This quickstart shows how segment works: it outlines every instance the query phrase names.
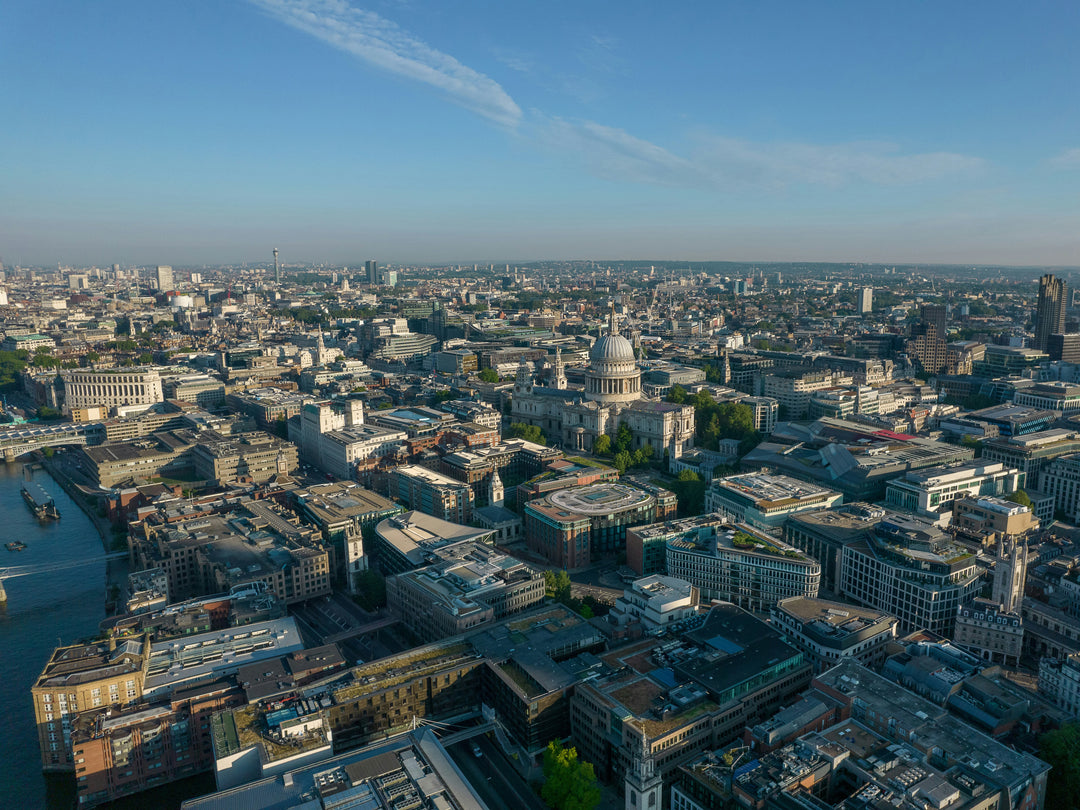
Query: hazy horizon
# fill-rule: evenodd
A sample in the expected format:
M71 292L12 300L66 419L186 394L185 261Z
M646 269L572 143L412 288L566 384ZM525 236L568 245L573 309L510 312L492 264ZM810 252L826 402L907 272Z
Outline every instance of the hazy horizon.
M0 9L0 107L7 113L0 134L0 257L6 264L219 263L281 250L282 256L332 263L360 254L405 264L445 262L448 257L679 255L691 260L864 262L1061 266L1080 258L1080 110L1074 102L1080 5L1031 2L1019 16L1007 2L894 8L860 3L664 7L642 2L529 6L411 1L275 0L147 5L126 0L97 3L12 1Z

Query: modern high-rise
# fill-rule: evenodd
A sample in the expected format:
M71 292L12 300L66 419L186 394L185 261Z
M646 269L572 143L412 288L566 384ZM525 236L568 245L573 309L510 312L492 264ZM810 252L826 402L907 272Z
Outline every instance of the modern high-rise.
M156 268L156 277L157 287L159 292L169 292L175 289L173 270L171 266L159 265Z
M947 336L946 319L946 307L941 305L924 305L921 310L921 317L923 324L932 325L936 328L936 336L944 340Z
M860 290L858 302L858 313L863 316L872 312L873 289L869 287L865 287Z
M365 263L365 267L368 284L375 285L379 283L378 275L377 262L374 260L367 260Z
M1051 273L1040 277L1037 307L1035 317L1035 339L1034 348L1044 351L1048 349L1050 335L1065 333L1066 286L1063 280L1055 278Z

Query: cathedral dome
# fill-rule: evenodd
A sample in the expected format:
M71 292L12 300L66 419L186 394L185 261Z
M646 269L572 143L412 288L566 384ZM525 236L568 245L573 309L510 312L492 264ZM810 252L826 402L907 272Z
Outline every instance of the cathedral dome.
M633 363L635 359L633 347L629 340L616 333L602 336L596 342L590 352L590 360L594 362L629 362Z

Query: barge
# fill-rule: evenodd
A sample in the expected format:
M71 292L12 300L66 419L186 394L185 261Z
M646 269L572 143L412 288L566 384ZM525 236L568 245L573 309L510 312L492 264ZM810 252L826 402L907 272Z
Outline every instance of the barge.
M60 518L60 514L51 495L34 481L23 482L21 493L26 504L39 520L56 520Z

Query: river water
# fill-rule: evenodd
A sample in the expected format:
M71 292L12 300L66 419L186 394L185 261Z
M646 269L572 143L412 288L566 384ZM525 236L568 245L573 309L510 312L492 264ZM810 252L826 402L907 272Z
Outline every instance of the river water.
M34 479L54 497L62 518L58 521L38 522L21 498L22 464L0 464L0 568L99 558L77 568L4 580L8 598L6 609L0 606L0 658L4 683L0 691L0 716L3 720L3 731L0 735L0 808L70 810L75 796L71 775L44 778L41 768L30 689L57 643L69 644L95 634L100 621L104 618L105 574L104 550L99 534L85 514L44 470L34 472ZM27 549L11 553L2 546L15 539L27 544Z

